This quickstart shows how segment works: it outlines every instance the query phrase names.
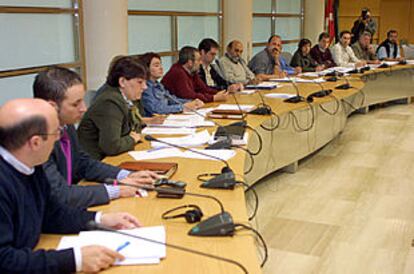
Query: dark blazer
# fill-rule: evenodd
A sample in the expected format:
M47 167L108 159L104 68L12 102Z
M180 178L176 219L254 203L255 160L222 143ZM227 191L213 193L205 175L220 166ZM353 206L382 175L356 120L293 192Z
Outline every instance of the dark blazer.
M215 66L211 65L210 73L215 85L213 86L212 87L218 90L222 90L227 88L228 86L228 84L226 80L222 78L218 72L216 71ZM201 64L199 69L198 74L201 80L206 84L207 84L206 75L206 71L205 71L203 66Z
M138 118L134 119L131 111L126 101L123 97L119 89L108 85L96 99L85 114L77 129L80 144L91 157L95 159L100 160L107 156L117 155L124 152L135 149L135 140L129 135L132 130L139 132L142 123Z
M106 178L116 178L120 168L105 164L93 159L85 152L81 148L79 144L74 126L68 126L67 129L71 143L72 165L72 185L68 187L67 180L67 173L66 158L61 148L60 141L56 142L50 158L43 166L50 183L52 195L57 197L61 201L66 204L76 207L85 208L91 206L109 203L109 197L104 185L80 186L76 185L79 181L85 179L89 181L102 181Z

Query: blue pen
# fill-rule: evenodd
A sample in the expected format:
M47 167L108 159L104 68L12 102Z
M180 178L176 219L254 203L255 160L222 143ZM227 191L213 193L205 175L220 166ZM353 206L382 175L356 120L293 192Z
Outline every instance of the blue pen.
M130 242L128 241L118 247L116 250L118 252L119 252L130 244Z

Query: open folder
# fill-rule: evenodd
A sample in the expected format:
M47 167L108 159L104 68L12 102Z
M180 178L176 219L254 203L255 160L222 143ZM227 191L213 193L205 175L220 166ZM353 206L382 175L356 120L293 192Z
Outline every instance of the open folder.
M59 250L68 248L79 247L90 245L101 245L118 252L124 256L125 260L115 262L116 265L156 264L166 257L166 247L165 245L153 243L143 240L136 239L128 236L106 231L83 231L77 236L66 236L62 238L57 249ZM152 227L145 227L128 230L121 230L121 231L134 235L161 242L165 244L166 240L165 226L154 226Z
M156 172L156 173L165 177L168 178L172 177L176 171L178 167L178 163L168 162L161 162L139 161L128 161L120 164L119 167L123 169L134 171L139 171L148 170Z

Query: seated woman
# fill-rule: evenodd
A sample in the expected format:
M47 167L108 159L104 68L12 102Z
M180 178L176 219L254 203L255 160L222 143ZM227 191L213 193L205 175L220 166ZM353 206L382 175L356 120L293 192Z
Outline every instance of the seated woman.
M116 155L134 149L135 144L140 140L140 136L141 122L137 107L132 103L140 98L143 91L146 87L147 72L145 68L131 57L126 56L118 59L111 67L108 74L106 84L101 93L88 109L80 123L78 129L79 140L83 148L94 158L99 160L108 155Z
M316 61L310 56L311 45L311 41L308 39L301 39L298 45L298 49L297 50L294 54L291 61L290 65L293 67L300 67L302 68L302 72L311 72L320 71L324 69L324 65L318 65Z
M163 76L163 69L160 56L154 52L149 52L140 56L140 62L146 67L149 72L149 78L147 81L147 87L142 96L141 100L144 110L144 116L149 117L154 114L158 114L181 113L185 108L192 109L197 109L203 106L204 104L201 100L197 99L190 101L190 100L177 97L169 92L158 80Z

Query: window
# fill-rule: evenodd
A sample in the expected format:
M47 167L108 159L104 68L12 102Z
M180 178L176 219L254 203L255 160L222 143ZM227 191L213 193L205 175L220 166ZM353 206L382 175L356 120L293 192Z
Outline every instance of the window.
M253 55L262 50L266 44L269 37L274 34L280 35L283 40L283 51L292 53L293 54L297 47L297 44L303 36L304 13L303 8L304 5L303 0L253 0Z
M0 105L10 99L22 97L32 97L32 87L34 75L49 65L59 65L74 69L84 73L84 61L81 12L82 6L82 0L44 0L40 1L30 0L15 1L11 0L0 0L0 24L7 27L0 28L0 35L2 39L0 46L1 57L0 70Z
M179 49L186 45L197 47L201 40L208 37L214 39L222 46L223 41L222 0L179 0L175 1L133 0L128 0L128 43L130 55L141 54L150 51L158 52L162 57L164 72L168 71L171 65L176 61Z

